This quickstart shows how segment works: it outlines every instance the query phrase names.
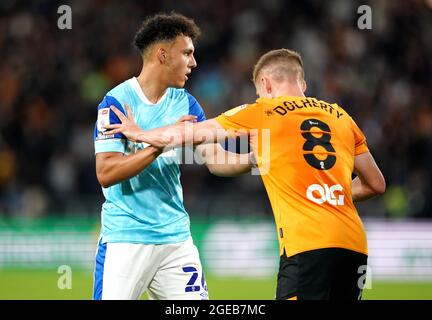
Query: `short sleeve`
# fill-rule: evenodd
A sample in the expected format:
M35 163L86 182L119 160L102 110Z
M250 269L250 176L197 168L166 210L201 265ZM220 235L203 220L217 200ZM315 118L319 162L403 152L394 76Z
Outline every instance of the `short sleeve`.
M189 115L193 115L197 116L197 122L201 122L206 120L206 117L204 112L201 106L194 96L193 96L187 92L186 92L188 97L189 103Z
M227 111L223 113L219 116L214 119L226 130L233 133L234 136L238 132L243 131L248 131L254 129L261 129L262 125L262 113L259 104L255 103L256 104L245 104L234 108Z
M353 119L351 119L352 121L352 128L354 136L355 144L355 155L357 155L368 152L369 150L366 142L366 138L361 130L357 125Z
M123 134L106 135L103 133L107 130L102 127L109 124L116 124L121 123L120 119L117 116L110 108L111 104L115 106L124 114L126 114L124 109L119 101L115 98L111 96L106 95L98 107L98 112L97 119L94 131L94 139L95 153L108 152L119 152L124 153L126 149L127 140Z

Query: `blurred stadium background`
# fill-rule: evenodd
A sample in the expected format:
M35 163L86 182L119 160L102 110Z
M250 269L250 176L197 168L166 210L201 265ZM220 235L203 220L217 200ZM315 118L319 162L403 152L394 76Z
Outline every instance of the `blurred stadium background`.
M193 1L61 1L39 0L29 1L1 0L0 9L0 299L91 299L93 259L99 229L102 194L95 176L92 133L99 101L110 88L140 72L141 59L131 46L132 37L144 17L157 12L174 10L194 18L204 33L195 48L198 65L186 87L197 97L210 118L229 108L256 99L251 79L252 66L261 54L270 49L284 47L298 50L304 58L309 95L341 104L354 118L366 134L369 145L387 180L387 193L379 198L357 206L367 230L370 250L370 288L363 293L365 299L432 299L432 81L432 0L324 1L245 0ZM270 207L259 177L246 175L238 178L219 178L209 175L205 167L188 165L182 168L185 204L191 217L194 240L199 248L205 266L211 299L273 299L278 265L277 241ZM72 8L72 30L57 29L58 7L64 3ZM372 7L372 30L359 30L357 8L364 4ZM72 289L60 290L58 268L63 265L72 267Z

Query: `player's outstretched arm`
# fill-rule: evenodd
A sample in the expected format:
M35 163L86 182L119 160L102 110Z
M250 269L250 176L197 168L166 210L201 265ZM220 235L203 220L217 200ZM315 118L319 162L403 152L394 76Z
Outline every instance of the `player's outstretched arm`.
M109 130L104 133L110 135L118 133L122 133L129 140L135 142L142 142L147 143L157 148L174 147L185 145L196 145L206 143L211 143L224 141L228 136L228 132L221 127L216 120L212 119L197 123L192 124L183 122L150 130L143 130L137 126L135 122L127 117L115 107L111 105L111 109L119 118L122 123L107 125L103 128Z
M185 116L179 119L176 124L146 131L138 127L131 117L125 115L112 105L111 108L114 113L120 118L121 124L108 125L104 127L110 131L104 133L109 134L121 133L134 142L144 142L160 148L174 147L184 145L195 145L202 144L197 149L207 167L212 174L226 177L239 175L250 171L253 166L253 161L251 161L251 154L238 154L229 152L223 149L219 144L213 142L224 141L228 136L228 132L222 128L218 122L212 119L198 123L190 124L196 121L196 117L191 115ZM126 104L127 115L132 114Z
M362 201L384 193L386 188L385 180L373 157L370 152L366 152L359 155L355 156L354 167L354 172L357 176L352 182L352 197L353 201Z

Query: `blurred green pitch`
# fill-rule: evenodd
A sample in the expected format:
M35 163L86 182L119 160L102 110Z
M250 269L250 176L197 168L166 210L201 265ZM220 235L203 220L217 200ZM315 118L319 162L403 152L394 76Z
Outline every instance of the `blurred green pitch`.
M93 281L91 272L74 270L72 276L72 289L66 289L62 290L57 287L57 282L60 276L56 270L43 270L39 271L31 270L0 270L0 299L4 300L6 299L41 300L50 299L57 300L70 299L89 300L92 296L92 289ZM213 300L273 300L275 292L276 278L266 278L262 279L256 278L226 278L207 276L207 282L210 292L210 298ZM432 300L432 282L425 283L417 282L375 282L372 283L372 288L364 291L363 299L404 300L412 299L425 300Z

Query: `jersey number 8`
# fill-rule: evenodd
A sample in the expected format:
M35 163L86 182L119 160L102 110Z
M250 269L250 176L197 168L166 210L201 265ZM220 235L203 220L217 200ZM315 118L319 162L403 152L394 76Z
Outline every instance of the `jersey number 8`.
M308 119L303 121L300 128L303 136L306 140L303 146L303 150L308 153L304 153L304 157L308 164L315 168L319 170L327 170L332 168L336 162L336 156L328 153L334 153L335 149L330 142L331 138L330 130L329 126L325 123L317 119ZM327 155L325 159L318 159L313 152L313 150L316 146L320 146L326 150ZM310 129L316 127L321 130L315 132L318 134L322 135L319 137L314 136Z

